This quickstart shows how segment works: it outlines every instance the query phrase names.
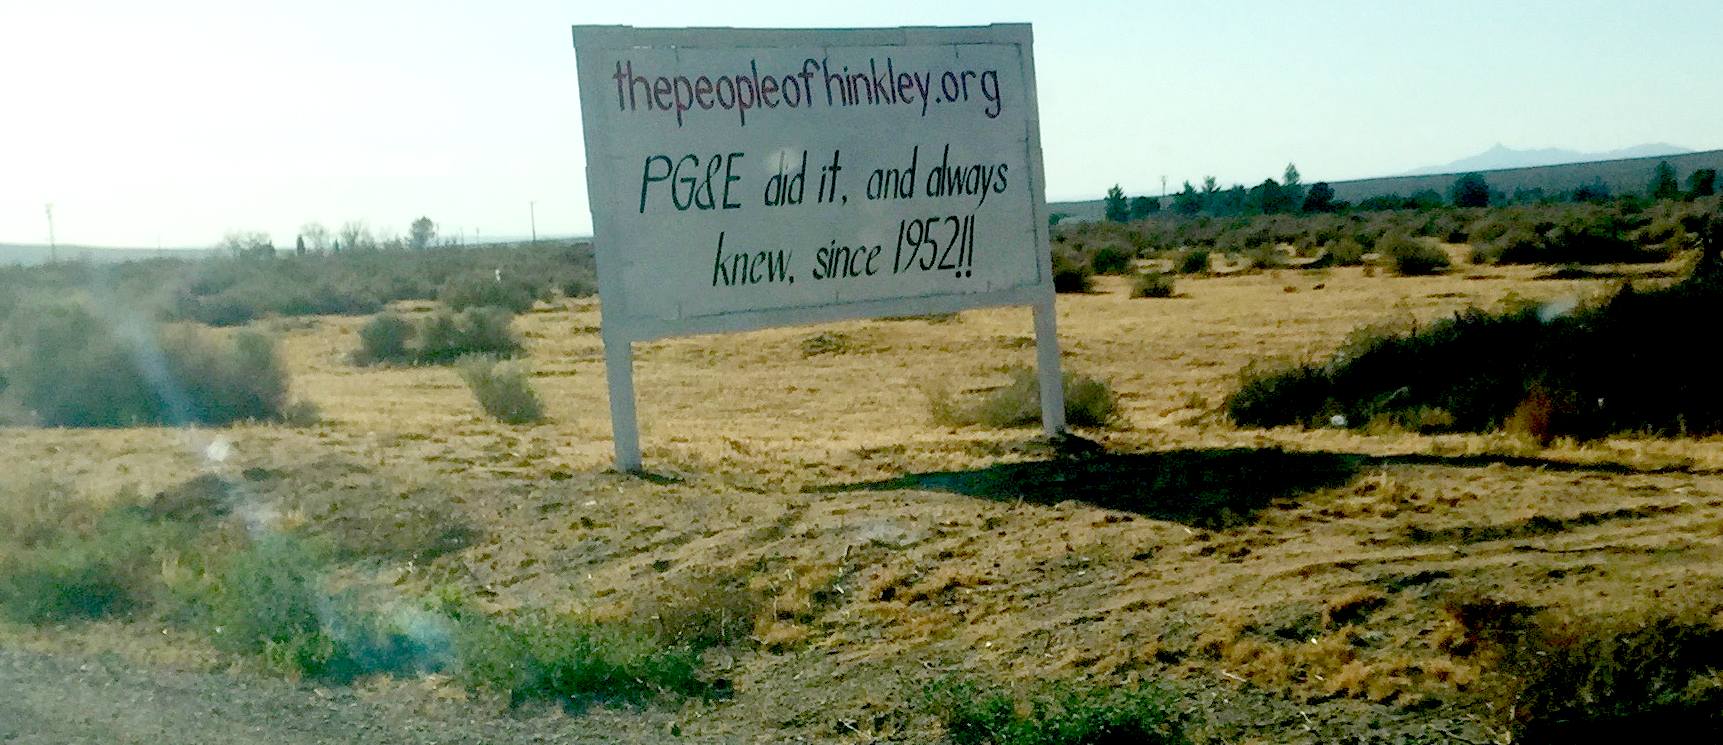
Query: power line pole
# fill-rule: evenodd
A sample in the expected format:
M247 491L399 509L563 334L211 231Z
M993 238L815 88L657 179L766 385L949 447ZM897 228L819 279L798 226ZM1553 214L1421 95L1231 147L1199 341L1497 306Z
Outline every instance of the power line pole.
M53 217L53 203L47 203L45 207L48 229L48 235L50 242L50 263L57 263L57 244L55 236Z
M529 217L531 221L532 243L536 245L536 216L535 201L529 201Z

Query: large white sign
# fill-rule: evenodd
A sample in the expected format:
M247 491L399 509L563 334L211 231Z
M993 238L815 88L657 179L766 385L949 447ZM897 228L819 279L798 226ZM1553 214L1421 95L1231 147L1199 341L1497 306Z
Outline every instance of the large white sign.
M1035 305L1043 376L1051 371L1057 400L1057 348L1052 336L1052 288L1030 29L1026 24L983 27L828 30L662 29L575 27L582 114L619 467L637 470L629 346L633 341L847 318L944 312L990 305Z

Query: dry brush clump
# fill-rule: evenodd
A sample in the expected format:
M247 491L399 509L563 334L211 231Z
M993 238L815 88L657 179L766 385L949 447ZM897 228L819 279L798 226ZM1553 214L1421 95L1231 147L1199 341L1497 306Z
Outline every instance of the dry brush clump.
M947 388L932 387L925 390L933 422L946 426L981 426L995 428L1028 426L1040 421L1041 413L1039 377L1034 369L1024 366L1008 369L1009 383L972 400L961 400ZM1118 397L1105 382L1093 377L1067 372L1063 377L1066 418L1068 425L1079 427L1105 427L1113 423L1119 414Z
M288 396L288 374L272 339L250 331L224 335L192 327L158 325L134 316L114 317L101 315L82 304L44 302L9 320L0 331L0 399L27 422L48 426L111 427L150 425L225 424L240 421L283 421L305 417L305 405L295 405Z
M457 372L472 392L483 410L489 415L506 424L532 424L543 421L543 404L531 385L529 373L521 363L514 361L500 361L493 357L481 355L463 357L456 365Z
M506 309L486 306L468 308L457 313L441 310L413 322L392 313L381 313L359 329L360 347L351 354L353 363L363 365L400 364L449 364L469 355L513 356L521 351L521 343L511 327L512 315Z

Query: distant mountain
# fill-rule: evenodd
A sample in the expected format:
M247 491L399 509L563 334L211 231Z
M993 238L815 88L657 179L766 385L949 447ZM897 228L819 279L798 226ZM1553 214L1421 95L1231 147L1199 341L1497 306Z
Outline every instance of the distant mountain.
M1645 144L1604 152L1587 153L1571 150L1555 148L1517 150L1498 144L1483 153L1441 165L1419 168L1400 175L1431 175L1532 167L1649 157L1658 157L1685 154L1695 152L1689 149L1663 143Z

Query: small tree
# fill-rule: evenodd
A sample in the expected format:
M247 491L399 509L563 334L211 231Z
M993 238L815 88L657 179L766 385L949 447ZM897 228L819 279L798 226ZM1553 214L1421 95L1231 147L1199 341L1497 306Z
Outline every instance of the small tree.
M295 251L298 256L304 256L307 251L306 243L303 235L301 235L296 237L296 242Z
M255 231L234 231L225 235L216 248L239 258L273 258L275 251L272 241L267 233Z
M376 249L376 242L374 236L366 224L362 221L350 221L342 226L338 235L338 243L347 250L351 251Z
M1130 210L1128 202L1119 185L1115 184L1106 193L1104 210L1106 220L1114 222L1127 222L1130 218Z
M1142 196L1130 199L1130 215L1132 220L1141 220L1160 212L1160 203L1158 199Z
M1172 207L1173 211L1181 215L1192 216L1201 212L1204 208L1204 197L1198 193L1190 182L1185 181L1182 190L1174 196Z
M1484 177L1477 173L1469 173L1457 178L1450 190L1450 199L1453 205L1459 207L1487 207L1490 203L1490 188Z
M308 250L320 253L330 248L331 235L329 230L320 223L313 221L305 224L301 227L299 233L306 245Z
M1715 186L1717 178L1717 170L1710 168L1702 168L1694 171L1687 179L1689 195L1695 198L1708 197L1715 194Z
M1304 199L1302 206L1302 211L1308 213L1324 213L1336 211L1335 193L1332 187L1326 182L1318 182L1311 186Z
M1289 162L1284 170L1279 192L1279 211L1288 212L1297 210L1301 205L1305 195L1300 173L1294 164Z
M1681 197L1680 187L1673 167L1666 161L1660 161L1657 165L1648 188L1648 195L1655 200L1675 199Z
M411 223L408 241L408 246L415 250L422 250L431 246L436 237L436 226L429 218L422 216Z

